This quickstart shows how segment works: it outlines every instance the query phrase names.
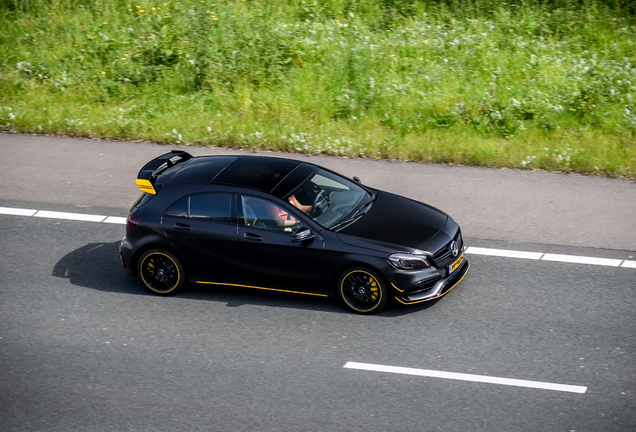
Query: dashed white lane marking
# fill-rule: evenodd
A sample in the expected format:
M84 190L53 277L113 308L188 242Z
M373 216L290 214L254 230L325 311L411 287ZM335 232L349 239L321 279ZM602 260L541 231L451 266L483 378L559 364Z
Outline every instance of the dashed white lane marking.
M37 211L37 210L14 208L0 207L0 214L12 215L23 216L33 216Z
M125 224L127 218L122 217L110 216L103 220L104 224L105 223L122 224Z
M543 253L529 252L510 250L495 249L487 248L474 247L470 247L466 249L466 253L470 254L474 254L492 256L506 257L515 258L530 259L539 260L544 255Z
M469 254L513 258L584 264L630 268L636 269L636 261L602 258L567 255L499 249L492 248L468 247L465 252ZM0 214L20 216L62 219L69 220L95 222L115 224L126 224L126 218L122 217L61 212L41 210L4 207L0 207Z
M61 212L40 210L32 216L34 217L49 218L71 220L79 221L100 222L104 221L107 216L99 215Z
M530 388L550 390L583 394L587 391L587 387L582 386L561 384L533 381L468 374L421 369L353 362L347 362L343 368L410 375L437 378L449 379L483 383L504 385Z
M594 265L631 268L636 268L636 261L581 256L545 253L539 252L530 252L474 247L468 247L465 252L467 254L515 258L570 263Z
M44 218L48 218L70 220L76 221L99 222L119 224L126 224L126 218L113 216L95 215L90 214L74 213L52 211L27 209L3 207L0 207L0 214L22 216L30 216Z
M546 254L540 259L548 261L555 261L571 263L575 263L596 265L611 266L618 267L622 262L622 260L615 259L599 258L581 256L577 256L556 254Z

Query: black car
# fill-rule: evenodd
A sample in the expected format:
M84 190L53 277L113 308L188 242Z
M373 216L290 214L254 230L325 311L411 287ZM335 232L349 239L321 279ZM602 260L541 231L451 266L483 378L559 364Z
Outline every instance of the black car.
M137 185L144 192L133 206L127 220L125 237L120 244L121 259L128 273L140 276L146 287L159 295L172 295L182 290L186 282L262 289L326 297L337 295L349 309L361 313L379 312L390 297L404 304L418 303L441 297L461 281L469 268L459 226L445 213L428 205L390 193L363 186L356 177L351 180L329 170L310 163L280 158L247 155L194 157L183 151L173 151L148 162L138 174Z

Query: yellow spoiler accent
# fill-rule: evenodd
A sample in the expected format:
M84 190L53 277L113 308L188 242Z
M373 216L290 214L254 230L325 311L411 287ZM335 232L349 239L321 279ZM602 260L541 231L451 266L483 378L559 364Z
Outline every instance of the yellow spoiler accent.
M145 179L136 179L136 184L138 188L144 192L146 192L154 195L156 192L152 184L149 180Z

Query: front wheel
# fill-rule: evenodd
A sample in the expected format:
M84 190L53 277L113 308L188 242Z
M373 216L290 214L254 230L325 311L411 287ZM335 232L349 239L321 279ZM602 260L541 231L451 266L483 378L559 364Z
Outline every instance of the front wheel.
M182 290L185 284L185 273L183 267L178 259L168 252L158 249L154 249L144 253L139 261L139 273L144 285L154 293L161 295L172 295L177 293Z
M338 292L339 296L345 305L354 312L366 314L374 313L379 311L385 306L387 299L387 290L384 283L380 277L370 270L363 268L352 268L343 273L338 282Z

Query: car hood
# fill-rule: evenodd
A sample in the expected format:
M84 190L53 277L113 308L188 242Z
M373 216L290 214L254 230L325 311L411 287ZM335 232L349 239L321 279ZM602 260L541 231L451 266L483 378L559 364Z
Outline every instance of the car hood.
M428 242L442 230L449 218L447 214L431 206L397 195L382 191L378 191L375 201L368 212L358 220L338 231L337 235L345 244L388 252L410 252Z

